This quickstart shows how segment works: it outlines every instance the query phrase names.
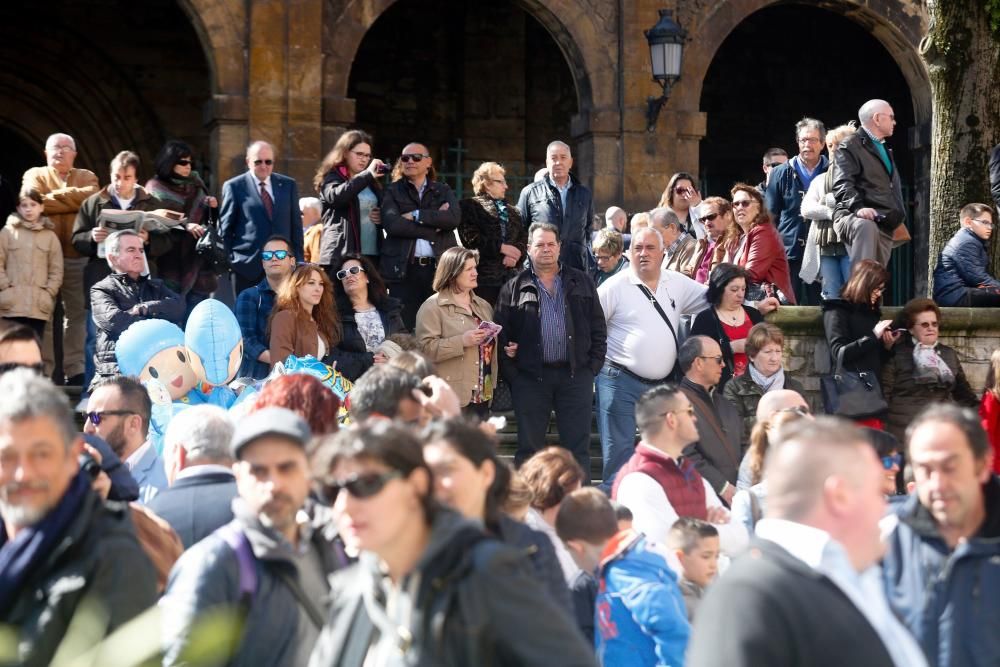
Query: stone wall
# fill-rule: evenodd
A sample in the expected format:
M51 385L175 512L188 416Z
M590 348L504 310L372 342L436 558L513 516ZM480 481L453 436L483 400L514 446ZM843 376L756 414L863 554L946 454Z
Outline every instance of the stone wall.
M804 384L811 405L821 405L819 377L829 371L828 348L824 337L820 307L784 307L768 316L767 320L779 326L785 334L785 371ZM957 351L970 384L978 394L983 390L991 353L1000 347L1000 309L944 308L942 312L941 341ZM884 318L895 317L900 308L883 308Z

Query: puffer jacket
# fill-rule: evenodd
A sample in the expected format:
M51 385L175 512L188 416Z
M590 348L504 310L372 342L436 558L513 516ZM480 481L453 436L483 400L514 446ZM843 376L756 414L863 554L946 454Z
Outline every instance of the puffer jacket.
M558 227L561 245L560 261L563 265L587 272L591 269L593 263L587 241L589 232L594 216L593 197L591 191L570 173L572 185L567 192L567 210L563 210L560 194L548 175L524 188L520 195L517 207L520 211L523 224L526 230L535 222L548 222Z
M357 564L336 574L331 581L332 611L313 652L309 667L363 667L370 647L380 638L406 648L406 664L418 667L515 666L529 667L596 666L593 654L568 613L547 596L529 573L529 566L523 553L485 536L479 526L447 509L435 511L429 542L412 571L396 583L399 591L393 611L386 608L386 579L374 554L364 553Z
M118 366L115 351L117 340L132 323L147 319L164 319L180 325L185 311L185 303L179 296L164 285L162 281L144 276L134 279L125 273L113 273L93 286L91 293L92 314L97 330L95 362L97 375L104 376L116 374ZM134 315L129 313L130 309L143 303L145 313Z
M905 209L898 167L895 163L891 148L885 146L892 168L890 174L874 146L872 137L862 128L842 141L834 156L833 190L835 201L833 222L838 223L843 219L853 216L862 208L872 208L885 218L879 225L881 230L890 236L897 225L905 223Z
M24 317L46 321L51 317L55 300L63 280L63 257L60 240L54 231L54 225L46 216L33 223L29 223L16 214L8 216L6 225L0 233L0 317Z
M512 204L504 202L508 217L505 236L502 230L497 202L487 195L483 194L470 199L461 199L460 204L462 218L458 230L460 239L464 247L480 251L480 260L477 268L479 285L497 287L501 286L514 275L525 258L527 240L527 231L522 222L519 210ZM499 251L502 244L512 245L522 252L521 258L515 267L508 268L503 265L504 255Z
M753 380L749 371L742 375L731 379L725 385L723 396L734 405L742 420L743 426L741 441L744 445L749 443L750 433L756 421L756 412L758 404L764 393L763 389ZM786 370L783 389L795 391L808 400L802 384L790 377Z
M987 249L987 242L979 238L971 228L962 228L952 237L940 254L933 274L934 280L933 298L940 306L962 306L969 288L985 287L1000 288L1000 282L989 273L989 259Z
M666 550L655 545L640 533L628 529L613 537L605 547L599 568L600 584L596 601L597 617L595 644L600 663L607 666L626 665L682 665L691 629L688 621L685 603L675 574L668 565Z
M904 334L894 347L892 355L882 369L881 388L888 405L885 429L905 443L905 429L915 416L930 403L953 402L965 407L978 408L979 401L966 377L957 352L951 347L938 343L935 350L954 375L953 381L947 384L937 381L929 383L918 383L914 380L913 339L909 334Z
M474 318L456 303L450 291L434 294L423 303L417 313L415 335L421 350L435 365L437 374L449 383L457 395L463 407L470 402L473 390L479 388L479 346L465 347L462 340L463 334L478 327ZM471 304L472 314L481 321L490 321L493 316L493 310L485 300L473 294ZM497 373L498 355L495 348L490 363L494 387L498 379Z
M1000 481L994 474L983 487L986 517L978 532L951 550L940 534L936 521L915 494L895 509L898 523L886 539L887 550L882 565L882 573L890 606L919 642L930 664L939 667L986 667L1000 664L1000 634L997 629L1000 618L1000 537Z

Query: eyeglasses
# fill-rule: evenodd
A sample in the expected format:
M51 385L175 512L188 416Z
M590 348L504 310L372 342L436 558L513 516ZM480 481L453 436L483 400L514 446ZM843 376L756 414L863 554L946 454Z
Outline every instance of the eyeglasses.
M367 153L356 151L351 151L352 154L359 158L364 159L369 159L373 158L371 153Z
M720 213L715 213L699 217L699 222L703 223L708 222L714 221L715 219L719 217Z
M130 410L106 410L104 411L97 411L87 412L86 415L87 420L95 426L99 426L106 415L107 416L119 416L139 414Z
M54 153L67 152L75 152L75 147L68 145L57 145L46 148L47 150Z
M339 494L340 490L345 490L356 499L366 499L374 496L381 492L389 481L403 477L401 472L393 470L381 473L373 473L353 474L341 480L333 480L324 485L323 491L329 501L333 501Z
M795 414L801 417L806 417L812 414L809 408L805 406L796 406L792 407L785 408L775 411L775 414L784 413L790 413Z
M753 199L746 199L744 200L737 200L732 202L733 208L741 208L748 207L756 203Z
M700 359L708 359L713 360L719 365L723 364L724 359L722 355L714 356L705 356L701 355L697 357Z
M926 329L932 329L930 328L939 329L939 322L935 321L930 322L921 322L917 323L921 328Z
M290 255L289 251L285 250L278 250L274 251L261 251L261 259L264 261L270 261L273 259L284 260Z
M414 153L416 154L404 154L400 156L400 162L406 163L411 161L418 162L426 158L431 157L427 154Z
M349 275L357 275L360 273L366 271L363 267L356 265L347 269L343 269L339 270L336 274L336 279L343 281Z
M180 159L176 161L176 164L180 166L189 166L193 164L193 160L189 159Z
M994 225L993 221L988 220L972 219L972 222L974 222L985 227L993 227Z
M802 137L797 139L797 143L801 145L801 144L805 144L820 143L820 139L813 137Z
M682 196L686 196L694 193L694 190L692 188L684 187L679 187L674 189L674 193Z
M274 161L271 159L257 159L253 161L253 166L259 166L262 164L268 165L268 166L272 165Z
M594 256L596 261L601 262L610 261L613 257L609 255L596 255Z
M882 464L885 470L891 470L894 466L899 468L902 464L902 455L898 453L890 456L885 456L881 457Z
M772 163L767 163L765 166L769 168L774 168L781 165L785 163L781 162L770 162Z

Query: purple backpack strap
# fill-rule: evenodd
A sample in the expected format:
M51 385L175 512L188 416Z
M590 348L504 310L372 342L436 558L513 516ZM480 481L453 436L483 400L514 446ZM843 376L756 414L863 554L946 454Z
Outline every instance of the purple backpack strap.
M233 523L229 523L218 529L219 536L228 544L235 554L238 565L240 592L241 603L248 609L254 599L258 584L256 560L248 540L244 532Z

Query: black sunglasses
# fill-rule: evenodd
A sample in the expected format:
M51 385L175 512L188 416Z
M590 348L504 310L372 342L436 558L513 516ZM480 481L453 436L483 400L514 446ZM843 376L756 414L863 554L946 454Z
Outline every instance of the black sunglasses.
M336 278L342 281L349 275L356 275L366 270L362 267L357 265L351 267L347 269L343 269L339 270L336 274Z
M189 166L193 164L193 160L189 159L181 159L177 160L176 164L180 166Z
M719 217L720 213L713 213L699 218L699 222L703 223L707 222L712 221Z
M106 410L104 411L99 411L87 412L86 415L87 419L95 426L99 426L105 416L119 416L139 414L130 410Z
M405 163L411 161L418 162L430 156L427 154L423 154L418 153L414 154L404 154L400 156L400 161Z
M273 164L273 160L271 159L257 159L253 161L254 166L260 166L262 163L269 166Z
M357 499L367 499L380 493L388 482L403 477L401 472L393 470L381 473L371 473L353 474L341 480L333 480L324 484L323 493L332 505L341 490L345 490L353 497Z
M285 250L279 250L275 251L261 251L261 257L263 261L270 261L275 258L279 260L285 260L289 255L289 251Z

